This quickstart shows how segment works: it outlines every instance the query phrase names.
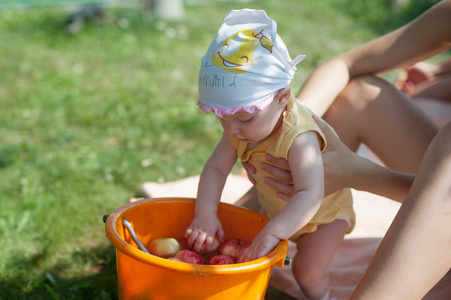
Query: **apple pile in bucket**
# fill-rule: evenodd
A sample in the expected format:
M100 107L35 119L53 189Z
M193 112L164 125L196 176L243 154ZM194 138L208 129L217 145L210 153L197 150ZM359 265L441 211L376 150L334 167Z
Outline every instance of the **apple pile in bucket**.
M193 264L218 265L223 265L234 264L239 257L242 251L248 247L249 243L241 239L230 238L221 243L216 238L212 247L212 251L207 252L204 247L198 252L189 249L183 248L180 242L174 238L160 238L152 241L149 246L148 249L150 253L159 257L175 261Z

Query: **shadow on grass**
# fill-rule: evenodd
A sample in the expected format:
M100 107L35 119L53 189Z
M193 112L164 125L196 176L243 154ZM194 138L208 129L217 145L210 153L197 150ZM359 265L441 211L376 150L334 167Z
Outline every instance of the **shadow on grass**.
M93 248L81 251L76 251L71 254L69 259L57 263L39 274L35 275L37 277L33 286L27 288L29 278L26 274L28 270L24 270L16 275L0 279L0 299L100 299L118 299L115 257L115 250L113 246ZM48 254L40 253L26 259L17 256L14 263L24 266L35 266L40 264ZM72 276L71 270L77 270L78 264L83 270L87 266L92 266L85 276Z

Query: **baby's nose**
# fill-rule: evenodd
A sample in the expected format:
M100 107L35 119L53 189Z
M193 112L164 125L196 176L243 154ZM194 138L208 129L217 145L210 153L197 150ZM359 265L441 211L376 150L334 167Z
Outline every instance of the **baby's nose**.
M228 122L227 125L227 130L228 134L233 135L238 133L239 131L239 127L234 123L236 122Z

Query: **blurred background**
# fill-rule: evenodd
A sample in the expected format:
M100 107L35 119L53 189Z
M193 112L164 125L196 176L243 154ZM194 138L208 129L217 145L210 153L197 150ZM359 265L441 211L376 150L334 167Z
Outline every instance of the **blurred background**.
M117 299L117 289L114 248L106 238L102 216L127 203L129 197L140 197L140 185L146 181L166 182L199 173L219 137L220 126L214 116L201 113L197 106L197 78L200 61L220 25L225 14L232 9L249 8L266 10L269 16L278 22L278 31L293 56L306 53L306 58L300 65L292 86L296 92L312 70L321 63L336 55L405 24L439 1L389 0L279 0L230 1L222 0L131 0L127 1L89 0L0 0L0 299ZM291 299L269 288L266 299ZM387 79L392 80L396 74L387 74Z

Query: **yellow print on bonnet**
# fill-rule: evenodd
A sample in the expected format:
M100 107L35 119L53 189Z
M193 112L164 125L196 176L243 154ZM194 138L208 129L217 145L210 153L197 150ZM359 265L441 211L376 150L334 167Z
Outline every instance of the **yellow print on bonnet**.
M258 33L250 29L241 29L231 37L223 42L213 51L211 59L214 65L228 72L239 74L252 70L254 66L254 53L258 46L262 46L272 53L272 41L263 35L263 30Z

